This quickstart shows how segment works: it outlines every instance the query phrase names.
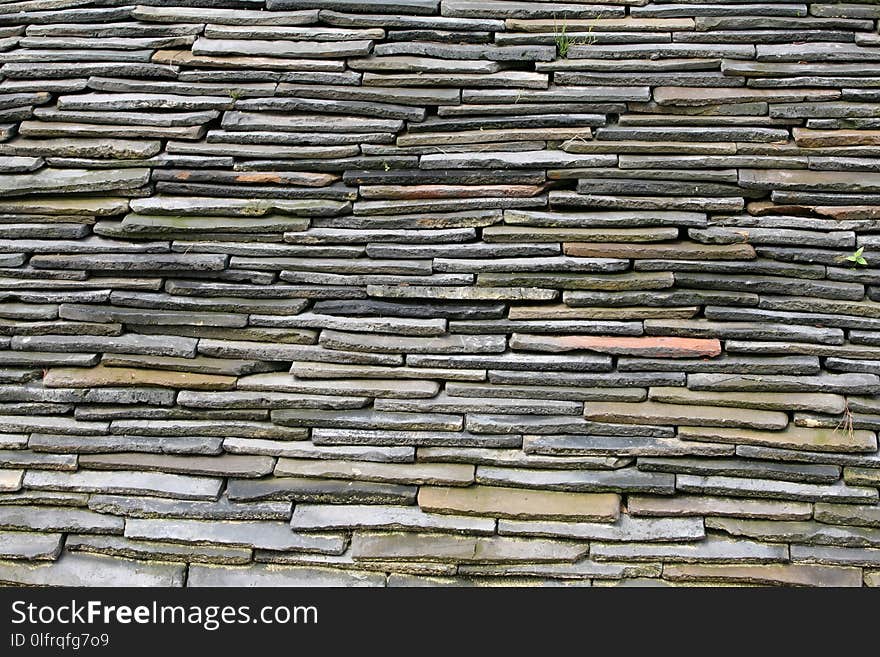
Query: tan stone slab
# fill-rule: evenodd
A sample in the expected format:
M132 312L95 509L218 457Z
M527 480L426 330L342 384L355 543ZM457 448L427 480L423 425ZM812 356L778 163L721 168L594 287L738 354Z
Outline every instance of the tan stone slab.
M228 390L235 387L236 377L161 370L110 367L98 366L91 368L51 368L44 377L43 384L47 387L66 387L81 388L115 386L154 386L172 388L200 390Z
M880 130L814 130L803 128L793 128L792 132L795 142L798 146L805 147L858 146L873 146L880 145Z
M880 207L874 206L816 206L812 209L817 215L826 216L841 221L847 220L880 219Z
M755 584L797 586L835 587L859 587L862 583L861 568L797 564L743 565L688 564L669 564L664 566L663 577L673 581L694 581L703 580L727 582L741 582Z
M864 578L864 585L870 587L880 587L880 570L876 570L874 571L865 571Z
M847 431L842 428L810 428L791 425L783 431L758 431L747 429L736 429L717 427L679 426L678 436L683 439L749 445L756 445L787 449L826 452L873 452L877 450L876 434L872 431L862 430Z
M844 467L843 476L845 483L852 485L868 486L880 488L880 469L859 467Z
M639 319L690 319L700 311L699 307L656 307L640 306L618 307L570 307L563 304L552 304L535 306L511 306L508 313L509 319L514 320L547 319L601 319L616 320Z
M424 486L419 490L418 503L423 510L437 513L475 515L520 519L558 519L609 522L615 521L619 514L620 498L617 494L573 493L484 486L472 486L467 488L433 487Z
M11 492L18 491L21 487L22 480L25 470L15 469L13 470L0 470L0 492Z
M440 463L386 463L359 461L355 462L350 461L325 459L302 459L280 458L274 472L276 476L310 477L410 484L436 484L450 486L467 486L474 482L475 466L470 464Z
M681 425L720 427L750 427L774 430L781 430L788 425L788 416L784 412L682 404L669 404L650 401L642 402L590 402L585 405L584 416L590 420L631 424Z
M719 245L687 242L657 244L611 243L563 243L564 254L570 256L605 258L707 260L735 260L754 259L756 255L753 247L748 244L729 244Z
M646 336L642 337L578 336L550 336L522 334L514 333L510 341L510 347L515 350L559 352L586 350L618 355L664 358L693 358L718 356L721 352L721 345L717 339L706 339Z

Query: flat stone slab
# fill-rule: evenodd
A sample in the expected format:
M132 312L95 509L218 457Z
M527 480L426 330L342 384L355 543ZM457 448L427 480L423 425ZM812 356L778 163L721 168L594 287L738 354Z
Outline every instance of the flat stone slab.
M185 565L160 562L148 562L77 553L64 553L59 560L48 564L31 564L24 562L4 561L0 563L0 581L20 585L43 586L150 586L181 587L184 582Z
M620 498L615 494L566 493L551 491L524 491L520 489L481 486L458 488L424 486L419 490L418 503L423 510L436 513L480 515L518 519L558 519L613 522L618 517Z
M747 410L680 404L670 404L647 401L638 403L616 402L591 402L585 405L584 415L588 420L640 424L665 424L699 426L744 427L778 430L786 429L788 422L788 417L785 413L773 411Z
M676 358L690 358L718 356L721 352L720 343L716 340L708 340L681 338L643 337L630 338L591 336L542 336L522 334L514 334L510 341L511 349L558 352L584 350L602 352L619 355Z

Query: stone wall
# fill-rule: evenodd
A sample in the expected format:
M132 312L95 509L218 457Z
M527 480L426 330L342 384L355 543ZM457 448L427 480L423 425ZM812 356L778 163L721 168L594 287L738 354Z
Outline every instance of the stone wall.
M880 461L875 430L880 426L880 69L879 4L602 1L591 4L452 0L166 0L132 7L115 0L34 0L0 3L0 380L0 581L31 584L228 585L552 585L746 583L855 586L880 584Z

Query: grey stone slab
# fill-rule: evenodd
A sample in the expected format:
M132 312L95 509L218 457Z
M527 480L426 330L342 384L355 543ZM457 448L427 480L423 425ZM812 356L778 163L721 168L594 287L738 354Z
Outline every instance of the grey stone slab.
M246 564L250 562L252 557L252 550L246 548L228 547L216 547L203 545L177 544L167 542L131 540L121 537L109 536L69 535L65 541L65 547L68 551L137 559L175 562L195 559L203 563Z
M292 533L286 523L266 521L243 521L233 520L221 522L197 520L129 519L125 523L125 537L140 540L167 540L173 542L202 543L239 546L275 550L291 550L332 554L341 554L345 549L347 541L340 536L311 534L307 535Z
M493 486L505 486L579 492L632 492L672 494L675 486L675 477L667 474L641 472L633 468L624 468L613 471L574 471L544 470L521 470L483 466L478 466L476 477L477 483Z
M216 501L193 501L173 498L132 496L98 493L92 495L88 501L89 508L100 513L135 518L165 518L216 520L288 520L291 514L291 502L276 501L256 502L232 502L225 496Z
M880 527L880 507L873 505L849 505L829 503L816 503L814 507L814 518L820 522L835 525L874 527Z
M310 477L280 476L256 480L234 479L229 481L227 494L231 500L248 502L272 500L290 500L297 503L361 504L373 505L378 504L411 504L415 502L416 490L415 486L389 483Z
M78 464L85 469L112 470L136 470L140 472L156 471L199 475L256 478L272 473L276 461L270 457L237 455L205 456L188 455L184 456L143 454L139 453L117 453L110 454L80 455Z
M747 520L723 518L706 518L706 528L718 530L732 536L746 537L768 542L779 542L802 543L820 545L831 545L843 547L877 547L880 543L880 531L870 528L842 527L807 521L785 521Z
M791 560L796 563L810 563L840 565L863 566L872 567L880 563L880 549L871 548L801 545L791 545Z
M417 452L418 462L459 463L505 467L556 469L578 468L583 469L615 469L631 463L631 459L608 456L575 456L571 457L559 456L544 456L527 453L519 449L442 447L418 447Z
M386 337L374 334L366 335L330 330L323 330L319 342L324 348L389 353L401 352L408 353L495 353L505 351L507 341L502 336L472 336L454 335L439 337Z
M162 473L142 473L134 471L99 472L91 471L81 471L72 473L41 471L28 471L25 476L24 486L39 490L105 493L160 496L171 495L181 499L212 500L218 498L223 480Z
M223 449L230 453L257 454L289 458L310 459L341 459L355 461L365 461L381 463L409 463L414 461L415 451L412 447L330 446L315 445L310 442L302 441L295 442L240 438L228 438L223 441Z
M281 458L274 470L275 476L314 477L336 479L347 479L407 484L420 484L466 486L473 482L474 474L474 466L454 464L371 464L367 462L353 462L322 459L297 459Z
M144 436L215 436L228 437L232 436L258 438L296 440L307 438L305 430L275 426L269 422L238 420L227 420L221 424L211 420L186 419L172 420L160 420L116 419L111 422L110 433L121 435L129 434Z
M29 448L37 452L84 454L102 454L124 452L135 452L165 454L192 454L215 455L222 453L222 438L161 436L155 437L129 436L77 436L58 434L32 433L28 441Z
M385 573L375 573L351 570L311 567L290 566L271 564L253 564L246 566L228 566L195 564L190 569L187 581L187 587L235 587L239 586L277 588L282 587L316 587L339 586L352 587L385 586Z
M629 513L637 517L701 517L705 516L750 518L780 520L809 520L813 513L813 505L806 502L799 502L700 495L650 496L633 495L628 497L627 504Z
M421 430L456 431L461 429L463 425L461 416L453 414L384 412L372 410L341 411L337 409L322 411L284 409L272 413L272 421L284 426L377 429Z
M0 555L3 559L44 561L57 559L61 551L63 535L59 533L37 533L25 531L0 531ZM25 569L29 565L26 561L21 567L13 561L0 562L0 581L14 582L14 579L10 580L3 577L3 565L7 566L7 573Z
M433 398L439 391L439 384L433 381L424 381L389 379L296 379L288 374L266 374L241 377L237 385L240 390L289 392L294 393L313 393L327 395L382 397L391 397L397 399Z
M595 431L595 434L576 433L570 434L548 434L523 435L523 450L530 455L543 455L559 458L573 456L617 456L621 458L628 457L663 456L673 457L690 456L728 456L735 453L731 446L687 441L659 434L660 427L655 428L649 427L629 427L631 436L616 428L624 425L612 425L607 425L606 434L598 433L596 426L586 427L583 431Z
M799 501L824 501L846 503L872 502L877 500L876 489L847 486L842 482L829 485L785 482L757 479L751 479L721 476L676 475L676 488L684 492L713 495L727 495L735 497L761 497Z
M417 400L395 399L377 399L374 403L374 408L379 411L399 411L420 413L424 412L473 413L499 413L549 415L579 415L582 411L582 404L577 402L549 400L534 400L503 398L481 398L472 400L464 397L455 397L441 393L431 399Z
M811 451L750 445L739 445L736 449L737 455L743 456L747 458L754 458L811 463L824 463L847 466L874 467L880 462L880 457L874 453L859 454L832 452Z
M86 510L69 507L2 505L0 509L0 526L4 529L38 532L66 532L106 534L120 534L123 530L124 524L123 519Z
M785 481L811 483L834 483L840 478L840 470L838 466L783 463L744 459L704 458L688 458L649 457L638 459L638 470L709 476L718 475L734 477L753 477L761 479L772 479Z
M688 387L694 390L739 391L814 392L839 394L843 393L864 394L880 390L880 379L876 375L856 373L848 374L824 374L814 377L807 381L799 377L784 375L765 376L748 374L734 375L707 373L688 374Z
M333 396L311 395L304 394L238 391L220 392L204 392L185 390L178 394L177 403L182 406L193 408L224 409L235 408L286 408L309 409L333 409L338 410L364 407L370 401L364 397L351 397L341 399Z
M68 336L60 335L38 336L17 336L13 338L12 349L43 351L47 352L92 351L126 353L180 357L194 357L197 340L170 335L152 336L129 334L121 336Z
M317 445L416 446L498 447L519 447L522 442L521 436L507 433L492 434L488 433L441 431L346 429L333 429L317 428L312 430L312 441Z
M693 563L698 562L731 563L771 563L788 561L789 553L787 545L765 544L755 541L723 538L712 536L703 541L691 543L668 544L654 543L601 543L595 542L591 544L591 558L600 561L652 561Z
M341 529L360 529L402 531L454 532L481 535L490 535L494 533L495 521L491 519L452 515L425 513L415 506L397 506L319 505L303 504L297 506L291 521L291 526L294 531L312 532L317 531L329 531Z
M658 542L697 541L706 538L702 518L633 518L623 513L614 524L574 522L516 520L499 519L498 534L505 535L518 535L569 538L583 540L635 542Z
M150 562L84 554L64 553L58 561L43 565L38 565L8 561L0 562L0 580L9 584L39 586L103 586L112 587L135 586L183 586L186 567L182 564L173 564L161 562Z

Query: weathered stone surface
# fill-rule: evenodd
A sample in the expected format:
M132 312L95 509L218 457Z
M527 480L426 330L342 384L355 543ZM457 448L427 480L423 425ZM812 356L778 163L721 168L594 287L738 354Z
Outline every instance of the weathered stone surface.
M340 554L345 550L346 540L340 536L312 534L306 535L293 533L285 523L261 521L226 521L221 523L201 520L178 520L128 519L126 522L125 537L142 540L168 540L172 542L186 542L241 546L275 550L291 550L332 554Z
M680 426L678 434L683 439L765 446L777 448L823 452L873 452L878 448L874 431L856 430L812 428L790 425L782 431L760 431L749 429L734 429L719 427Z
M271 457L229 455L204 457L194 456L165 456L129 453L112 454L80 455L79 464L81 468L104 470L123 470L152 471L202 475L256 478L271 473L276 462Z
M195 585L671 586L879 584L880 382L880 117L880 11L871 3L818 4L619 0L601 4L452 0L228 0L97 7L81 0L0 1L0 581L16 584Z
M359 506L355 505L337 506L303 504L297 506L291 521L291 526L294 531L318 531L344 529L366 529L400 531L444 531L490 535L494 533L495 521L490 519L425 513L415 506Z
M198 390L223 390L232 388L235 384L235 377L229 376L160 370L98 366L91 368L53 368L48 370L43 380L44 385L51 388L90 388L102 386L157 386L171 388L183 387Z
M613 522L618 517L620 500L618 496L610 494L568 493L549 491L524 491L520 489L479 486L464 488L447 488L424 486L419 490L418 503L423 510L437 513L474 515L521 519L554 519Z
M753 565L749 566L727 565L704 565L696 564L688 565L670 564L664 568L664 577L674 581L694 582L699 581L740 583L761 585L800 586L857 587L862 583L860 570L856 568L848 568L825 566L815 566L795 564L789 565Z
M37 565L7 561L0 562L0 581L18 585L45 586L53 585L58 586L183 586L185 569L185 565L160 562L147 562L84 554L65 553L57 562Z
M57 533L51 534L43 534L24 531L0 531L0 555L3 559L28 560L34 560L43 561L56 559L61 552L62 540L62 534ZM15 566L13 562L6 562L7 570L11 572L20 568ZM0 581L15 582L3 577L3 565L0 561Z
M345 479L328 479L313 477L283 477L260 479L230 479L227 494L230 499L238 501L293 500L298 503L367 504L414 504L417 489L410 485L369 482Z
M783 482L768 480L750 479L720 476L710 476L676 475L676 488L686 492L716 495L728 495L736 497L765 497L773 499L786 499L800 501L834 501L855 503L877 501L877 489L851 487L841 483L826 485Z
M458 486L467 486L474 481L474 466L461 464L417 464L351 462L326 459L295 459L283 458L278 461L274 471L275 476L312 477L410 484Z
M702 520L686 518L635 519L627 515L621 515L619 519L612 524L577 522L513 520L499 520L499 534L542 536L605 541L648 541L669 542L705 539L705 533Z
M142 497L127 495L94 494L88 500L88 508L106 514L111 514L133 518L171 518L213 520L288 520L291 514L291 502L231 502L226 496L214 501L193 501L174 498L154 497Z
M697 563L703 562L722 563L765 563L784 562L788 560L788 546L767 544L746 540L712 537L700 542L675 544L649 543L591 543L591 558L600 561L651 561Z
M521 470L483 466L478 466L476 479L477 483L493 486L505 486L527 488L542 488L553 491L596 492L618 491L625 492L649 492L671 494L674 487L674 477L666 474L641 472L632 468L624 468L613 471L581 471L577 472L553 470Z
M228 547L216 547L204 545L176 544L167 542L131 540L123 537L110 536L70 535L65 542L65 548L69 551L130 558L163 561L187 561L195 556L200 563L248 564L252 557L252 550L246 548Z
M187 580L187 585L194 587L232 587L237 586L274 588L281 587L317 587L340 586L351 587L384 586L385 574L326 568L303 567L268 564L252 564L247 566L227 566L193 565Z
M24 485L29 488L44 490L159 496L173 496L181 499L212 500L218 498L223 480L161 473L144 473L120 471L112 473L105 473L93 471L83 471L71 473L40 471L28 471L24 479Z
M733 498L702 495L690 495L671 497L632 495L627 498L627 511L635 517L698 516L734 517L782 520L803 520L811 518L813 510L812 504L804 502Z
M679 338L650 338L646 337L630 338L583 336L550 337L522 334L514 334L509 342L512 349L555 352L564 351L587 350L622 355L679 358L683 357L690 358L713 356L720 354L721 350L720 343L716 340L683 339Z
M584 416L589 420L630 424L643 424L737 427L746 427L776 430L784 429L788 423L788 418L785 413L770 411L728 409L717 407L662 403L649 401L640 403L592 402L585 404Z

